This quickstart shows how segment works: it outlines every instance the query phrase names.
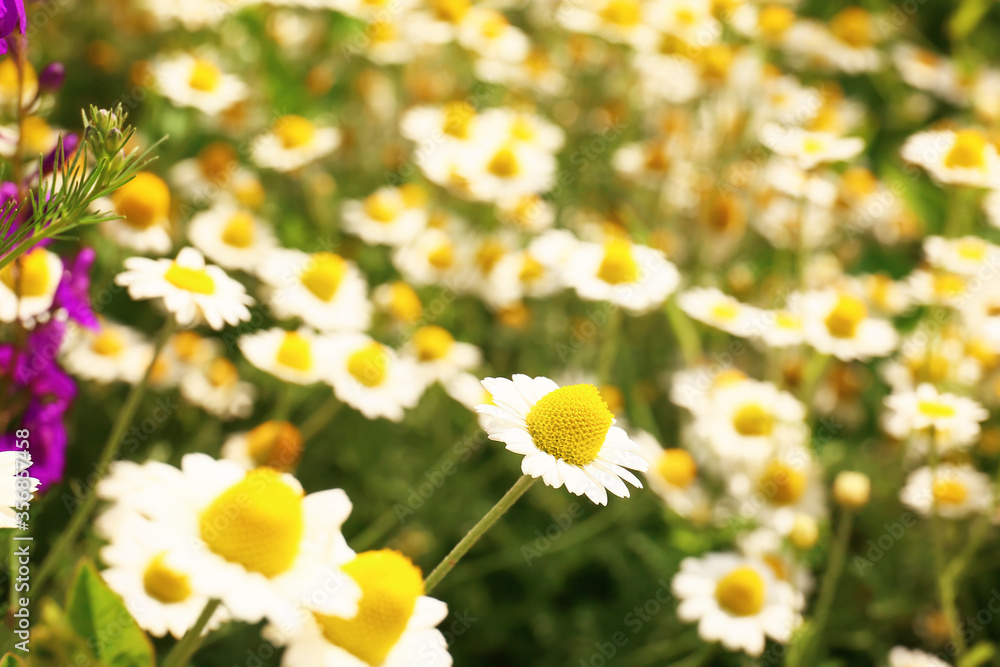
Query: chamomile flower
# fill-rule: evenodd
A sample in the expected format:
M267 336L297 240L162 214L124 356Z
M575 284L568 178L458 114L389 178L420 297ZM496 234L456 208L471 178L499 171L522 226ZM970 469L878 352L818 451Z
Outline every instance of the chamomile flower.
M359 411L369 419L385 418L397 422L402 420L406 409L414 407L420 399L426 385L422 383L414 359L399 356L390 348L361 333L331 334L328 356L329 361L326 382L331 385L337 398Z
M876 48L880 35L875 19L867 10L856 6L844 8L826 24L813 20L801 19L789 28L783 39L784 48L804 64L810 64L851 74L876 71L881 68L883 60L881 52Z
M650 21L650 4L641 0L589 0L563 5L557 16L560 22L568 31L593 34L613 42L628 44L638 49L648 50L654 46L658 36Z
M777 578L771 568L763 561L729 553L712 552L700 558L686 558L681 563L680 570L672 581L672 592L681 600L677 614L683 622L698 622L698 635L707 642L720 642L728 650L740 650L752 656L758 656L763 652L767 636L780 643L787 643L800 620L795 608L795 592L790 584Z
M516 229L529 233L539 233L552 227L555 223L556 213L554 206L536 194L532 194L498 200L495 204L497 216L499 221Z
M423 305L417 292L409 285L401 280L377 286L373 291L372 298L376 306L390 316L395 323L402 325L408 325L416 323L423 316Z
M336 665L355 667L450 667L452 662L444 636L435 627L447 617L448 609L445 603L425 595L422 573L405 555L393 550L361 552L343 566L343 570L361 590L357 614L348 618L314 612L306 621L301 632L288 636L275 626L265 627L264 636L277 644L287 646L281 664L285 667L332 667Z
M215 200L224 193L234 195L238 199L247 198L239 196L241 189L245 190L248 182L256 182L250 172L240 166L236 150L226 142L216 141L208 144L194 157L178 161L169 170L169 179L178 192L186 198L197 203Z
M802 318L795 312L785 309L779 309L771 311L763 311L760 318L761 324L757 331L760 338L767 346L774 348L780 348L798 345L803 342L803 325Z
M485 137L467 147L455 157L457 171L460 175L461 190L455 193L475 200L495 202L501 200L546 192L554 185L556 174L556 161L553 154L529 142L512 140L500 141Z
M968 97L954 64L948 59L935 53L908 43L898 43L893 47L892 54L893 61L901 76L906 83L916 88L929 92L942 99L954 104L965 104Z
M159 177L149 172L139 172L135 177L114 192L109 199L98 199L93 206L98 210L110 212L121 217L102 223L102 231L112 237L116 243L139 253L163 254L169 251L173 243L169 230L170 224L169 218L171 201L169 186Z
M64 131L52 127L42 118L38 116L27 116L20 124L0 127L0 155L9 159L14 156L18 142L22 141L22 156L36 161L39 155L47 155L57 147L60 137L64 135Z
M962 129L957 131L949 130L932 130L918 133L908 138L901 149L902 159L923 167L937 181L947 184L974 187L996 187L1000 178L1000 160L997 149L984 133L977 129Z
M484 58L517 63L523 61L528 55L531 44L524 32L512 25L504 15L495 9L479 6L473 6L460 24L457 35L457 40L461 46Z
M175 260L132 257L125 260L125 271L116 276L116 283L127 287L131 298L137 300L156 298L161 299L165 308L174 315L180 326L192 325L203 320L213 329L220 330L226 324L234 325L250 319L249 305L253 304L253 299L247 295L242 284L232 279L219 267L205 264L204 258L198 250L189 247L181 250Z
M697 520L703 520L711 516L711 504L708 497L698 479L698 466L694 458L687 450L679 448L663 448L652 435L644 431L639 431L631 434L631 439L639 445L642 458L649 462L649 469L644 476L651 489L661 497L670 509L680 516Z
M260 267L264 257L277 246L277 241L269 225L248 210L226 201L219 203L207 210L198 213L189 222L187 233L192 244L210 259L226 269L254 272Z
M293 171L322 158L336 150L341 140L338 128L315 125L312 121L298 115L286 115L276 120L272 129L256 138L251 147L251 157L254 163L261 167L283 172Z
M172 335L154 362L150 383L157 388L164 389L176 387L186 372L204 367L219 354L219 340L207 338L191 330L182 330Z
M393 254L393 263L406 279L416 285L445 284L456 277L460 268L456 240L453 235L443 229L429 228L423 231L411 242L397 248Z
M490 273L484 295L489 303L505 306L518 302L524 297L539 298L550 296L564 288L560 271L557 267L542 260L530 247L527 249L505 254L497 263Z
M335 330L366 330L370 324L372 307L367 295L367 283L364 276L354 263L332 252L322 251L310 254L301 251L284 249L273 251L257 272L261 280L271 288L270 302L278 318L299 317L308 325L324 331Z
M261 467L270 467L283 472L292 472L297 465L303 450L303 440L300 430L289 422L272 420L263 423L247 432L234 434L228 437L222 446L222 458L235 462L248 471Z
M349 200L344 202L343 209L344 230L358 236L367 243L397 246L410 242L427 224L426 194L419 186L412 185L399 188L382 187L362 200Z
M977 401L949 393L941 393L930 383L922 383L913 390L902 390L885 398L886 411L883 422L886 431L895 438L904 439L914 434L933 434L937 446L943 450L971 445L980 435L980 422L987 420L988 413Z
M153 65L153 73L160 93L177 106L195 108L208 115L213 116L218 114L246 98L248 93L248 88L244 82L236 76L223 71L213 57L206 55L194 55L183 52L161 59Z
M142 333L131 327L101 318L97 331L78 327L72 328L68 333L61 349L61 360L67 371L78 377L102 383L121 381L131 384L139 382L152 359L153 347Z
M993 505L993 492L990 477L968 465L940 464L935 471L928 467L920 468L909 475L905 485L900 494L900 500L907 506L924 516L931 516L936 512L939 517L950 519L961 519L986 512Z
M803 515L818 519L826 517L826 506L822 470L804 446L797 445L782 448L769 461L752 464L747 472L740 472L730 475L728 481L728 491L738 500L738 514L744 518L752 518L760 525L767 527L781 535L788 535L792 530L797 517Z
M224 420L247 417L252 411L257 389L251 382L241 381L235 365L229 360L223 357L217 357L211 361L205 369L190 370L180 380L180 393L188 401L203 408L212 414Z
M924 241L924 251L928 262L935 268L951 273L965 276L974 275L986 268L994 269L1000 265L1000 247L976 236L970 236L954 239L948 239L937 236L929 236Z
M241 351L250 363L258 368L287 382L305 385L317 382L325 378L329 351L329 340L304 327L296 331L286 331L280 328L274 328L242 336L238 343Z
M234 11L242 4L242 0L178 0L168 3L164 3L153 0L143 0L142 5L156 20L160 24L164 26L172 26L179 23L186 30L195 31L214 26L219 23Z
M52 305L58 287L63 275L63 265L59 256L41 246L37 246L0 270L0 322L12 322L16 320L27 320L47 311Z
M888 667L950 667L949 664L930 654L916 649L908 649L900 646L896 646L889 652L888 659Z
M492 397L493 403L477 406L475 411L489 418L486 429L490 439L505 443L507 449L524 456L521 467L524 474L542 478L546 485L557 489L565 485L568 491L577 495L585 495L596 504L607 505L607 491L623 498L629 497L629 491L622 479L640 489L643 485L628 469L646 472L649 464L638 454L639 448L620 427L614 426L615 420L596 387L587 383L560 387L550 379L516 374L511 380L504 378L486 378L482 383Z
M437 325L426 325L413 332L402 351L416 361L418 374L429 384L436 382L445 382L455 374L473 369L481 363L482 354L479 348L473 344L457 341L449 331Z
M867 304L854 294L828 289L796 295L794 302L803 319L803 334L806 342L820 352L832 355L842 360L864 359L888 355L898 344L898 335L891 323L886 320L870 317Z
M761 329L761 313L759 309L742 303L717 289L718 288L691 288L678 295L677 302L681 309L692 318L737 336L749 337Z
M681 278L675 266L665 258L662 252L649 247L633 243L627 239L610 237L603 244L583 242L578 245L566 265L564 279L567 284L574 288L580 298L593 301L607 301L636 314L647 312L661 305L677 287Z
M22 450L0 452L0 529L7 528L15 528L19 525L16 519L17 508L28 502L39 486L39 480L31 477L24 473L31 467L31 459L30 454Z
M162 525L129 514L114 522L112 533L108 536L111 543L101 549L101 558L109 567L100 573L108 586L120 596L137 624L154 636L161 637L169 634L178 639L193 627L210 598L192 586L194 558L175 534L163 529ZM209 620L205 630L214 630L229 617L226 608L220 606Z
M773 123L764 127L761 133L762 142L775 153L793 159L801 169L810 170L821 164L848 160L859 154L864 148L864 140L854 137L841 137L831 133L805 130L798 128L786 128Z

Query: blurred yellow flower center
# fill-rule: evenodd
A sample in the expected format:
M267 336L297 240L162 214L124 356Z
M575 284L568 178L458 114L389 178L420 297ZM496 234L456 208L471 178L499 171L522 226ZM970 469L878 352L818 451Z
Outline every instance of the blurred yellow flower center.
M164 279L179 289L199 294L212 295L215 291L214 279L203 269L195 269L183 266L174 261L164 274Z
M399 186L398 191L403 201L404 205L408 208L419 208L426 205L428 201L428 195L424 188L417 184L413 183L407 183Z
M338 255L328 252L319 252L312 255L308 264L300 276L301 283L315 296L322 301L329 302L335 294L348 269L347 261Z
M513 138L522 141L531 141L536 138L537 134L535 126L530 119L522 116L516 117L511 126L510 133Z
M200 335L192 331L183 331L175 334L172 339L172 344L178 357L183 361L189 362L193 361L203 348L203 340Z
M795 22L795 13L789 8L778 5L765 5L759 9L757 22L760 29L766 36L774 38L783 34Z
M390 360L384 346L378 342L372 341L349 356L347 360L347 370L358 382L367 387L371 388L381 385L386 379Z
M297 332L290 331L285 333L284 337L276 355L276 361L285 366L302 371L309 371L313 366L313 359L311 341Z
M775 323L778 328L789 330L798 330L801 326L801 319L797 316L787 311L779 311L775 313Z
M635 0L610 0L600 11L600 16L605 22L621 28L631 28L637 26L641 19L641 8L639 3Z
M277 471L265 467L249 472L245 477L218 496L199 516L200 536L211 551L227 560L241 565L249 571L272 577L287 571L296 559L303 533L303 517L302 494L283 480Z
M419 329L414 333L412 338L418 359L423 362L436 361L446 357L455 343L453 336L444 328L434 325L429 325Z
M605 282L614 285L636 282L639 277L639 267L633 255L631 243L627 239L613 238L604 243L604 255L596 275Z
M788 581L788 576L787 565L780 555L774 554L765 554L760 558L763 561L779 580Z
M519 280L525 283L531 283L537 280L543 276L545 271L544 265L537 260L533 256L526 252L523 256L521 268L519 275Z
M925 400L918 402L918 411L925 416L933 419L954 417L957 413L953 406L942 401Z
M960 296L965 290L965 281L959 276L952 274L945 273L943 274L936 274L933 279L934 290L937 295L944 298L950 298Z
M232 216L226 224L223 230L221 237L224 243L231 246L239 248L247 248L253 246L255 239L255 228L253 216L247 212L243 211L239 211Z
M949 168L957 168L986 170L986 153L987 141L985 136L977 130L961 130L956 133L954 144L944 159L944 165Z
M247 453L257 466L266 466L282 471L291 471L297 463L302 452L303 442L300 431L289 422L272 420L259 425L246 434Z
M221 80L222 74L219 68L212 62L202 59L196 59L192 66L188 83L191 88L204 92L213 92L219 87Z
M760 612L764 605L765 595L765 587L764 580L758 572L749 566L742 566L733 570L719 580L716 585L715 597L720 607L730 614L737 616L751 616Z
M806 477L800 470L776 460L768 465L758 484L758 489L772 504L783 506L795 503L800 499L806 488Z
M239 378L238 372L234 364L227 359L219 357L212 360L207 373L208 381L216 388L229 387L235 385Z
M512 178L516 176L520 173L520 165L517 157L514 151L509 148L502 148L494 154L487 167L488 171L492 174L500 178Z
M859 7L847 7L830 20L830 30L841 41L851 46L858 47L871 46L874 42L874 27L870 13Z
M362 552L342 567L343 571L357 582L362 592L357 614L351 619L314 614L326 640L369 665L381 665L403 634L412 615L418 598L424 594L422 573L408 558L397 551L387 550Z
M735 320L739 314L740 310L739 305L727 300L719 302L712 307L711 312L712 317L721 321L727 322Z
M488 11L489 15L484 19L480 25L480 34L487 39L495 39L503 35L503 34L509 26L509 23L504 15L496 11Z
M398 37L398 31L395 24L389 21L375 21L369 24L367 32L374 42L389 43L396 41Z
M809 154L817 154L823 152L826 147L826 143L821 138L814 136L806 136L803 140L802 148L804 153Z
M596 387L588 384L578 384L555 389L538 400L530 410L526 418L527 429L538 449L572 465L583 466L595 460L603 445L613 421L613 416Z
M53 148L52 134L52 129L44 119L36 116L29 116L24 119L21 127L25 156L34 158L38 155L47 152Z
M507 247L501 242L495 239L488 239L479 245L476 252L476 264L483 274L488 274L503 257L507 251Z
M91 344L92 351L101 356L114 357L121 353L125 348L125 342L120 334L116 330L105 328L94 338Z
M959 479L940 477L934 480L932 487L932 493L937 504L944 505L960 505L966 501L968 494L967 486Z
M380 223L388 223L393 221L399 216L402 211L401 201L390 194L382 192L375 192L365 199L363 204L366 215L373 220Z
M470 104L465 102L450 102L444 108L444 125L443 130L447 134L460 139L468 138L471 127L471 122L477 113Z
M5 97L16 100L19 84L19 76L16 57L8 56L0 60L0 92ZM24 80L23 87L25 97L34 96L34 92L37 88L37 73L29 63L25 63L23 75Z
M188 576L172 569L165 563L166 551L155 556L147 565L143 574L143 587L147 595L161 603L170 604L182 602L190 597L192 590Z
M664 480L672 486L680 488L688 488L697 477L697 466L692 456L685 450L677 448L665 449L657 464L657 471Z
M212 183L221 184L226 181L237 164L237 156L235 150L225 142L211 142L198 154L197 161L202 172Z
M774 417L772 413L758 403L749 403L739 408L733 416L733 427L740 435L748 437L768 436L772 433L774 426Z
M980 261L984 259L987 253L988 245L981 239L969 237L961 239L955 243L955 249L958 255L963 259L973 261Z
M454 246L450 241L445 241L433 248L428 254L427 258L430 265L437 270L444 270L450 268L454 262Z
M389 310L394 318L406 323L415 322L422 314L422 305L420 299L415 290L405 283L397 281L390 286L389 293Z
M140 172L130 181L114 192L111 197L117 214L123 217L123 222L134 228L141 230L148 229L166 219L170 208L170 193L167 184L157 176L148 172Z
M867 308L862 300L851 295L840 294L834 306L825 318L825 324L831 336L838 338L847 339L855 337L858 326L867 316Z
M429 4L434 14L437 19L447 23L456 24L460 23L467 13L471 5L470 0L429 0Z
M300 116L294 115L287 115L279 119L275 125L275 133L281 142L284 148L289 149L299 148L310 144L314 139L316 130L314 125L308 120Z
M0 281L18 297L36 297L46 295L49 289L54 277L50 275L49 262L47 251L40 247L37 247L0 270Z

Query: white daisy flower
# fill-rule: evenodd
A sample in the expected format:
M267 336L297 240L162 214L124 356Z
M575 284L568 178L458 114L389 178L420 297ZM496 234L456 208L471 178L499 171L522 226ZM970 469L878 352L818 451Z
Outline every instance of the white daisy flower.
M259 268L258 275L271 289L269 300L276 316L282 318L299 317L308 325L323 331L340 330L365 330L370 324L372 307L367 295L367 283L363 274L353 262L331 252L323 251L311 254L296 250L280 249L271 253Z
M358 236L367 243L397 246L410 242L427 225L426 194L419 186L413 185L407 187L394 188L386 187L380 188L363 200L346 200L343 205L343 223L345 231Z
M263 193L259 192L259 197L250 194L251 186L261 187L255 176L248 170L240 166L238 153L231 145L223 141L213 141L202 148L195 157L179 160L168 171L169 178L175 189L186 199L199 204L217 199L223 195L229 195L241 201L248 198L263 198Z
M780 309L771 311L763 311L760 318L761 324L757 332L761 340L768 346L774 348L780 348L800 345L803 341L803 325L802 318L796 313L790 310Z
M99 330L95 331L81 327L72 327L68 331L61 350L61 360L66 370L77 377L102 383L121 381L132 384L138 383L152 360L153 347L142 333L132 327L101 319Z
M569 31L593 34L612 42L627 44L641 50L651 50L655 45L659 35L652 26L649 14L651 4L637 0L587 0L562 5L556 15L561 25Z
M173 334L155 360L150 379L151 385L160 389L167 389L176 387L186 372L204 367L214 358L219 355L221 345L218 340L204 337L192 330L182 330Z
M406 409L416 406L426 386L421 380L415 361L407 357L400 357L390 348L361 333L331 334L328 356L329 363L325 381L331 385L338 399L358 410L368 419L384 418L397 422L401 421Z
M941 183L973 187L996 187L1000 178L1000 158L996 148L983 132L977 129L933 130L918 133L908 138L901 149L902 159L923 167L935 179Z
M888 667L950 667L949 664L930 654L919 650L896 646L889 652L888 659L889 660Z
M428 228L423 231L411 242L397 248L393 254L393 264L409 282L419 286L433 284L439 285L447 284L456 278L460 268L456 240L450 233L438 228Z
M106 198L97 199L92 206L97 211L109 212L121 217L102 223L101 230L120 245L140 253L163 254L169 251L173 243L170 233L170 213L171 199L169 187L161 178L149 172L141 172Z
M760 525L765 526L784 536L790 534L798 517L803 515L818 519L825 518L827 513L822 467L818 465L806 448L800 445L781 447L774 457L765 462L754 462L746 472L741 471L730 474L727 480L728 490L737 501L739 514L742 518L753 519Z
M894 393L884 399L887 410L883 417L883 425L887 432L895 438L903 440L914 434L932 430L936 445L943 450L969 446L977 440L980 434L980 423L988 418L989 412L974 400L949 393L941 393L930 383L922 383L913 390L905 390Z
M883 63L882 53L875 47L881 33L870 13L861 7L852 6L844 9L826 23L808 19L797 20L785 33L782 42L785 49L804 67L813 66L842 71L849 74L878 71Z
M646 472L649 464L638 454L639 448L620 427L614 426L615 420L596 387L587 383L560 387L550 379L516 374L512 380L504 378L486 378L482 384L492 396L493 404L476 405L476 411L490 419L485 427L490 439L505 443L508 450L524 456L521 467L524 474L542 478L546 485L559 489L565 484L567 490L577 495L585 495L596 504L607 505L607 490L624 499L631 494L622 479L641 489L642 483L628 469Z
M511 24L503 14L495 9L479 6L472 6L458 27L457 40L461 46L484 58L516 63L521 62L526 58L530 50L531 42L524 32Z
M830 354L842 360L865 359L887 355L898 345L898 334L892 324L886 320L870 317L867 304L861 299L848 292L839 292L835 288L794 295L790 302L792 310L800 313L803 321L803 334L806 342L820 352Z
M801 169L810 170L822 164L848 160L858 155L864 148L864 140L854 137L840 137L832 133L812 131L796 128L788 128L775 124L768 124L761 131L761 142L777 154L793 159Z
M685 558L672 581L672 591L681 601L678 607L678 617L684 622L698 622L698 634L704 641L721 643L726 649L734 651L740 650L752 656L758 656L763 652L767 636L780 643L787 643L801 619L795 610L795 592L788 582L779 580L765 562L729 553L710 553L700 558Z
M661 497L670 509L680 516L698 521L710 518L712 509L710 499L698 479L698 466L693 456L686 450L678 448L665 448L651 435L643 430L631 433L631 439L639 445L641 457L649 462L650 469L644 476L651 489Z
M955 239L948 239L937 236L930 236L924 239L924 250L927 260L933 267L947 272L966 276L975 275L985 268L993 270L1000 265L1000 247L977 236L967 236Z
M713 287L707 288L691 288L678 295L677 302L681 309L691 317L699 321L737 336L749 337L757 333L761 327L762 313L758 308L747 305Z
M228 270L240 270L253 273L263 264L264 257L279 245L270 226L250 211L226 201L218 204L193 216L188 225L187 234L192 244L214 262Z
M251 145L251 157L256 166L283 172L294 171L331 153L340 146L341 138L339 130L333 127L321 127L300 116L294 115L286 115L276 120L272 130L257 137Z
M545 262L529 248L506 254L497 262L490 274L483 295L490 303L502 306L509 306L526 297L533 298L544 298L552 295L564 288L561 272L558 266Z
M335 665L346 667L450 667L452 662L444 636L435 628L447 617L448 609L445 603L425 595L422 572L407 557L396 551L385 549L360 553L343 566L343 571L362 589L357 614L350 618L314 613L306 621L301 632L289 636L274 625L265 628L263 635L277 645L286 647L281 664L285 667L331 667Z
M953 104L964 105L968 100L968 95L964 88L959 74L952 61L935 53L909 43L899 42L892 48L892 59L902 78L906 83L918 89L929 92L940 98Z
M748 558L764 562L771 569L778 580L788 582L795 591L794 610L800 613L805 608L806 598L813 590L815 582L809 565L801 560L798 555L788 549L785 536L765 527L738 535L737 542L741 553Z
M153 65L152 70L159 92L177 106L195 108L207 115L216 116L248 96L248 86L238 77L223 71L214 57L205 54L197 55L179 53L171 56L159 58Z
M445 383L448 379L458 373L468 371L478 366L482 360L482 354L479 348L473 344L456 341L453 335L448 330L436 325L425 325L414 331L402 349L402 353L415 360L418 373L428 385L437 382Z
M175 0L169 3L163 3L156 0L143 0L141 4L156 20L161 27L173 27L177 24L190 31L194 31L215 26L245 3L241 0Z
M219 267L205 264L203 255L196 249L188 247L182 249L174 260L132 257L125 260L125 271L116 276L116 283L128 287L130 297L135 300L156 298L162 299L164 307L173 314L180 326L189 326L203 320L213 329L220 330L226 324L234 325L250 319L249 305L254 303L253 299L245 293L244 285L231 278Z
M321 381L326 377L329 356L329 339L314 332L305 326L297 331L287 331L276 327L240 337L238 344L242 353L252 365L287 382L306 385Z
M373 290L372 299L374 304L381 310L388 314L396 323L404 325L414 324L423 316L423 305L417 292L409 285L402 281L396 281L380 285Z
M217 357L203 370L190 370L182 378L179 386L181 395L187 400L223 420L248 417L252 411L257 391L252 383L241 381L235 365L225 357Z
M25 511L26 504L30 502L39 485L39 480L31 477L26 474L31 465L30 453L22 450L0 452L0 529L18 527L16 516L18 511Z
M499 137L483 136L462 149L455 157L454 168L447 175L448 180L431 179L446 187L450 187L458 195L480 201L492 202L546 192L555 184L557 162L552 153L541 149L532 143ZM454 178L457 174L459 187L455 188Z
M515 197L502 199L495 202L497 216L499 221L526 233L537 234L553 227L556 219L556 210L552 203L543 199L536 194Z
M968 465L940 464L935 472L929 467L923 467L911 473L900 493L900 500L907 506L924 516L931 516L935 510L940 517L950 519L961 519L986 512L993 505L994 495L990 477Z
M542 151L555 154L563 147L565 139L565 131L544 118L535 114L523 112L501 107L484 110L478 117L478 126L480 134L501 140L505 139L527 144Z
M567 284L575 289L579 297L586 300L610 302L635 314L647 312L663 304L680 283L680 276L675 266L665 258L662 252L621 238L610 238L602 244L582 242L577 245L566 265L564 279Z
M224 443L221 452L224 459L235 462L248 471L265 466L284 472L292 472L297 465L303 450L303 440L299 429L289 422L272 420L263 423L247 432L230 435Z
M63 265L59 256L40 246L37 246L0 270L0 322L8 323L17 320L27 320L48 311L52 305L56 291L63 275Z
M20 128L17 124L0 127L0 155L9 159L13 158L20 140L22 144L22 159L36 160L41 155L47 155L57 148L60 137L66 136L65 130L51 127L44 119L38 116L27 116L21 122Z

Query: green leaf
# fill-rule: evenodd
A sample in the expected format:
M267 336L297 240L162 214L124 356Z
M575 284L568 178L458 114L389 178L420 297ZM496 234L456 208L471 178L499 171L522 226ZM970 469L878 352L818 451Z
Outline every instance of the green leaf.
M991 642L983 641L978 643L969 650L958 664L958 667L977 667L990 661L996 653L996 648Z
M968 36L977 26L993 4L993 0L962 0L958 8L949 20L949 33L952 40L961 40Z
M18 657L11 653L5 653L0 659L0 667L24 667L23 661Z
M67 617L72 628L82 637L87 640L96 657L117 667L151 667L155 665L153 647L146 635L138 626L119 597L107 587L92 563L85 561L80 565L67 602Z

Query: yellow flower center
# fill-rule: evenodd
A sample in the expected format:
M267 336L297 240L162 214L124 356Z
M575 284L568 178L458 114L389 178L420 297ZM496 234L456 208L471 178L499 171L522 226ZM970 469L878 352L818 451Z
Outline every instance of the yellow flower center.
M733 570L719 580L716 585L715 597L720 607L729 614L736 616L751 616L760 612L764 605L765 595L765 587L764 580L757 571L748 566L742 566Z
M980 239L972 237L967 237L956 242L955 249L958 255L963 259L975 262L981 261L985 258L988 247L987 243Z
M212 142L202 149L197 158L199 166L203 174L214 184L224 184L231 175L237 164L237 154L231 146L223 142Z
M424 594L424 589L421 571L406 557L397 551L387 550L363 552L343 566L343 570L357 582L362 591L357 614L351 619L315 614L316 619L327 641L341 648L369 665L381 665L402 635L412 615L418 598Z
M308 265L300 276L301 283L314 295L322 301L329 302L335 294L348 269L347 261L338 255L328 252L319 252L313 254Z
M605 282L614 285L636 282L639 277L639 267L633 255L631 243L627 239L613 238L604 243L604 255L596 276Z
M859 7L847 7L830 20L830 30L841 41L853 47L865 47L874 44L874 27L870 13Z
M265 467L249 472L246 477L222 493L199 516L199 534L210 550L227 560L241 565L249 571L272 577L287 571L296 559L303 533L303 517L302 494L283 480L277 471Z
M21 135L23 142L25 155L33 157L47 152L51 149L53 144L52 137L52 129L44 119L36 116L29 116L24 119L21 128Z
M918 402L918 409L921 414L933 419L948 418L956 416L955 407L942 401L927 400Z
M399 216L402 211L401 203L398 198L383 192L375 192L366 198L363 204L366 215L373 220L380 223L389 223L395 220Z
M113 329L105 328L91 341L91 350L100 356L114 357L121 353L125 348L125 343L121 335Z
M825 319L825 324L830 334L836 338L847 339L855 337L858 326L867 316L867 308L862 300L851 295L840 294L836 303Z
M213 92L219 87L221 80L222 74L219 68L212 62L202 59L197 59L193 64L190 73L188 84L193 89L204 92Z
M503 34L509 26L509 22L503 14L494 10L487 10L489 16L486 17L480 25L480 34L485 38L490 40L495 39L503 35Z
M160 177L148 172L140 172L130 181L114 192L111 197L116 213L123 217L123 222L138 230L145 230L167 219L170 207L170 193L167 185Z
M192 362L203 349L203 340L201 336L195 332L191 331L182 331L175 334L172 339L172 344L178 357L183 361L188 362Z
M495 239L490 238L481 243L477 249L475 258L476 264L483 274L489 274L497 263L501 260L507 251L507 247L501 242Z
M794 22L796 17L794 12L789 8L778 5L766 5L760 8L758 15L758 27L765 36L772 38L780 37Z
M951 298L959 296L963 294L966 286L964 281L960 276L946 273L934 275L933 284L935 293L940 297L945 298Z
M260 467L269 467L281 471L291 471L297 463L301 455L303 447L303 441L300 431L289 422L272 420L259 425L246 434L247 452L256 465Z
M487 168L490 173L500 178L512 178L516 176L520 173L520 165L517 157L515 153L512 149L505 147L497 151L489 162Z
M215 387L219 388L232 386L236 384L239 379L239 374L234 364L226 358L221 357L217 357L210 363L207 375L209 382Z
M521 269L518 276L520 281L526 283L531 283L537 280L543 276L545 272L544 265L528 253L524 253L522 261Z
M358 382L367 387L372 388L380 385L386 380L390 360L384 346L376 341L372 341L349 356L347 362L347 370Z
M46 295L49 290L53 276L50 275L48 254L46 250L41 247L37 247L0 270L0 281L18 297L37 297Z
M606 22L620 28L631 28L637 26L641 19L641 8L639 3L635 0L610 0L600 11L600 17Z
M221 235L222 241L228 245L238 248L246 248L251 247L254 243L256 234L255 229L254 219L252 215L245 211L239 211L232 216L226 224Z
M195 269L181 266L174 260L164 275L164 279L179 289L195 293L209 295L213 294L215 290L214 279L203 269Z
M445 133L459 139L464 139L468 138L471 128L471 122L474 118L476 114L475 110L469 103L460 101L448 103L444 108L443 114L444 118L444 125L443 129Z
M934 480L932 487L932 493L937 504L942 505L961 505L966 501L968 494L968 489L960 479L940 477Z
M536 138L537 134L535 126L528 117L518 116L513 122L510 129L511 137L517 140L526 142L531 141Z
M821 138L814 136L807 136L803 139L802 148L804 153L808 155L815 155L823 152L827 144Z
M733 427L742 436L750 437L769 436L773 431L775 419L772 413L758 403L748 403L737 410L733 416Z
M715 319L725 322L730 322L734 320L738 317L740 310L739 305L728 300L718 302L711 308L711 316Z
M165 562L166 552L162 552L154 557L145 568L143 575L143 587L147 595L164 604L172 604L182 602L190 597L192 590L188 576L169 567Z
M783 506L793 504L800 499L806 488L806 478L802 471L779 461L774 461L768 465L758 484L758 489L772 504Z
M284 366L301 371L309 371L313 366L312 346L309 339L294 331L285 332L284 337L276 355L276 361Z
M579 384L558 388L540 398L530 410L526 418L527 429L538 449L572 465L583 466L594 461L602 447L613 421L613 416L597 388L588 384Z
M788 569L785 561L779 554L766 554L761 557L762 562L763 561L779 580L788 581Z
M949 168L955 168L974 169L982 171L986 169L986 153L987 141L985 136L978 130L961 130L956 133L954 144L947 154L944 159L944 165Z
M425 189L419 185L414 183L407 183L399 186L398 191L403 201L404 205L408 208L419 208L425 206L428 201L428 195Z
M441 21L453 24L459 24L465 16L471 6L470 0L429 0L429 4L436 18Z
M427 258L430 265L434 268L440 271L446 270L452 266L454 262L454 245L449 241L445 241L433 248L428 254Z
M412 323L419 319L422 314L422 305L419 297L415 290L404 282L397 281L391 285L389 290L388 309L394 318L405 323Z
M671 448L664 451L657 464L657 471L666 482L672 486L680 488L688 488L697 477L697 465L691 455L685 450L677 448Z
M455 343L454 337L444 328L434 325L429 325L419 329L414 333L412 338L418 359L422 362L436 361L446 357Z
M369 24L367 32L374 42L389 43L396 41L398 37L398 31L395 25L389 21L375 21Z
M801 328L801 319L797 316L787 311L779 311L775 313L775 323L778 329L795 330Z
M298 115L287 115L282 117L276 122L274 130L284 148L289 149L299 148L310 144L315 136L315 126L308 120Z

